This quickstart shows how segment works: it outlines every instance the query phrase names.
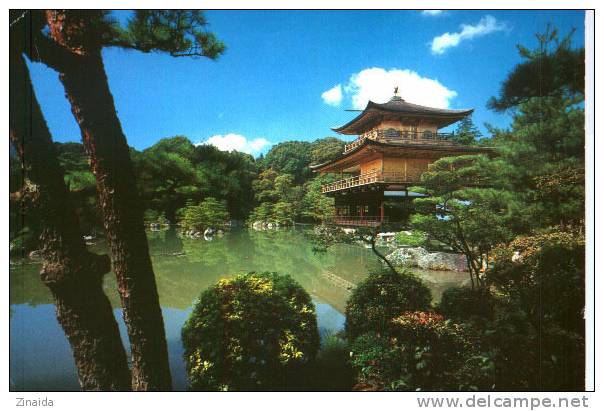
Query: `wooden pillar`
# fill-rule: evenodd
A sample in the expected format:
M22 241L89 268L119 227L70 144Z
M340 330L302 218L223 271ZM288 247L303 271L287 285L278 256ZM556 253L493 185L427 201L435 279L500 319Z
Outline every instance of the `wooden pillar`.
M383 222L384 220L384 203L383 199L380 203L380 222Z

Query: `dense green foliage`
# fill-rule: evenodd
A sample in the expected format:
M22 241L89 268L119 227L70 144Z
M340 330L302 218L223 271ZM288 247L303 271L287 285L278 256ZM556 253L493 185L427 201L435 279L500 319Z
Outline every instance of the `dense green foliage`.
M80 225L85 232L88 233L100 231L102 218L100 212L96 206L96 181L90 169L88 158L82 145L77 143L55 143L58 159L65 173L64 176L66 184L71 194L71 200L75 205Z
M457 390L470 387L473 382L466 379L468 368L472 366L471 359L475 353L475 345L469 335L460 325L446 321L439 314L420 312L405 312L392 320L386 333L381 335L370 333L364 334L357 338L352 347L352 363L359 373L358 380L362 389L383 390L418 391Z
M321 195L321 185L335 180L334 175L320 175L314 176L309 166L313 164L319 164L336 157L343 152L344 142L336 138L329 137L316 140L312 143L295 141L280 143L273 147L266 156L258 160L258 164L261 171L253 186L257 205L248 218L250 222L278 223L288 225L295 221L315 223L323 221L332 217L334 212L333 199Z
M188 206L197 206L209 199L215 199L218 209L206 213L221 215L219 219L228 219L269 222L287 225L297 222L315 223L330 218L333 214L333 199L321 195L321 185L334 180L333 175L315 175L309 171L309 164L322 162L339 154L343 149L344 141L330 137L311 142L291 142L279 144L269 151L266 157L255 159L246 153L221 151L210 145L195 145L183 135L162 139L152 146L142 151L130 150L141 200L140 206L147 223L173 224L180 223L187 209L189 218L194 218ZM65 172L65 180L72 196L84 235L99 232L103 229L96 201L96 185L83 145L78 143L56 143L57 156ZM31 218L25 218L22 210L11 202L10 225L11 250L17 254L38 248L39 228ZM22 182L20 166L14 152L10 155L10 189L12 194L21 189ZM223 216L222 204L226 204L227 217ZM187 220L184 225L192 227L191 220ZM283 160L291 155L296 161Z
M70 192L70 200L75 207L80 226L85 233L95 233L101 230L102 225L99 211L96 206L96 181L90 169L88 160L82 145L77 143L55 143L54 145L59 162L64 171L65 182ZM40 247L39 240L41 228L34 214L28 212L27 208L21 203L11 200L9 216L9 230L11 242L11 255L20 256ZM16 193L22 190L24 182L20 163L15 154L11 152L10 157L9 181L11 193Z
M444 291L441 297L441 300L438 305L438 311L447 318L457 321L463 321L468 319L483 318L490 319L493 315L494 298L489 290L482 288L472 289L468 287L452 287Z
M516 206L508 210L505 222L513 237L492 248L483 280L497 294L489 296L488 291L452 290L444 293L440 308L445 316L464 323L478 334L481 356L490 365L482 377L483 389L512 390L584 390L584 370L585 352L583 315L585 291L584 198L584 110L582 106L583 94L583 49L570 50L570 36L558 42L555 29L538 36L539 46L534 52L519 46L524 62L517 66L503 83L500 97L490 102L494 109L512 109L513 121L510 130L491 129L493 136L491 140L501 154L494 162L497 171L490 183L504 190ZM489 380L492 386L484 385Z
M571 42L574 30L560 40L558 30L548 25L544 33L536 35L539 45L537 49L531 50L524 46L518 45L519 54L526 60L517 65L514 69L502 83L500 94L498 98L492 97L488 104L491 109L502 111L514 108L535 97L558 96L562 94L584 94L585 78L585 48L571 49Z
M290 174L279 174L271 168L261 172L258 178L253 184L256 200L259 205L253 210L249 217L250 221L261 221L272 222L284 225L289 225L293 223L295 215L295 208L294 203L300 200L302 194L299 186L294 186L294 177Z
M426 232L431 237L450 247L455 251L465 255L472 282L472 287L485 285L480 273L493 247L512 238L513 233L510 227L510 221L516 218L516 199L507 189L495 187L497 169L487 156L481 155L462 156L441 158L429 166L429 170L422 175L422 187L413 190L426 194L427 197L415 199L416 213L412 215L410 221L413 228Z
M346 340L334 335L330 335L322 340L320 349L315 361L311 366L310 371L306 379L308 389L320 391L350 391L355 383L355 373L352 365L350 361L350 345Z
M309 167L312 164L320 164L336 157L343 152L345 143L341 139L330 137L316 140L314 142L290 141L277 144L268 152L261 162L261 169L272 169L281 174L288 174L292 175L296 184L301 184L311 178L312 172Z
M185 349L185 357L192 390L275 390L288 388L292 375L314 359L319 347L319 338L314 307L309 295L290 276L281 276L274 273L251 273L224 280L202 293L182 331L182 338Z
M422 191L429 196L415 201L417 213L411 217L412 226L426 232L432 237L465 254L471 271L473 283L484 286L482 271L486 269L492 249L499 244L511 241L514 237L554 225L579 226L584 223L584 110L581 104L583 97L575 80L585 70L582 64L571 64L566 57L581 55L583 50L570 50L570 36L558 42L557 31L548 29L545 34L538 36L539 48L532 52L520 46L521 56L527 61L516 66L504 83L499 103L513 109L513 121L510 130L491 129L493 136L490 142L496 150L497 157L465 156L437 160L422 177ZM549 71L541 72L540 66L546 62L553 67L566 67L570 69L556 74ZM547 93L537 93L532 87L545 81ZM554 43L556 51L550 51Z
M528 233L533 230L554 225L582 225L584 221L584 164L585 136L584 123L585 119L583 103L584 98L583 83L584 76L583 49L570 49L570 35L559 42L557 31L549 28L546 33L538 36L539 46L534 52L520 46L522 56L526 61L515 68L504 82L500 100L506 101L505 108L512 109L513 119L510 129L504 130L491 128L492 139L502 155L498 165L501 178L524 204L525 217L520 228L522 233ZM539 92L534 89L537 85L544 88Z
M515 301L529 316L534 324L554 323L564 329L582 333L584 328L583 312L585 293L584 273L585 269L585 241L583 235L578 232L556 230L536 235L519 237L507 245L496 250L496 264L488 274L488 281Z
M299 141L290 141L276 144L265 156L262 163L262 168L267 169L271 169L278 173L291 175L294 181L298 184L302 183L310 177L312 172L308 167L311 163L310 147L312 143Z
M181 212L180 224L183 229L188 230L195 230L201 232L208 228L215 229L224 227L229 217L224 200L221 202L211 197L210 196L197 205L193 205L191 204L180 210Z
M456 131L453 135L451 139L455 142L459 144L466 145L475 145L482 136L481 132L478 129L475 125L472 119L472 115L470 114L462 119L458 124Z
M121 41L120 46L127 48L132 48L144 52L167 52L174 57L184 56L193 57L206 57L215 59L225 51L226 47L213 33L203 30L208 24L202 11L198 10L135 10L134 15L128 22L125 30L119 32L118 40Z
M9 223L10 255L16 257L23 257L26 251L37 248L39 233L32 233L32 224L25 225L25 210L18 203L18 199L11 199L9 213ZM9 188L11 193L16 193L23 188L24 181L23 171L20 162L12 151L9 160Z
M411 218L412 227L427 233L429 241L437 240L466 255L474 286L445 290L438 309L446 320L430 319L425 322L444 327L450 326L467 336L466 354L457 353L438 362L420 363L423 347L430 346L431 356L436 353L425 337L434 332L425 323L409 321L403 335L396 335L394 320L387 329L392 333L385 337L383 329L376 327L353 342L353 363L358 372L359 389L422 389L433 382L431 389L528 390L583 390L585 353L584 330L585 265L584 216L584 166L583 49L570 49L570 36L559 41L556 30L548 29L545 34L537 36L540 45L533 52L519 45L524 62L515 67L503 83L500 96L489 103L493 109L511 111L513 120L509 130L490 129L493 138L480 140L480 144L494 147L491 157L467 156L439 159L423 174L421 191L428 196L415 200L415 213ZM436 384L438 378L423 381L421 371L425 368L434 377L447 375L445 384ZM473 129L467 120L460 128ZM456 359L442 369L448 359Z
M509 390L523 389L536 390L584 390L584 366L585 354L583 309L585 292L584 277L584 239L580 232L554 230L530 236L522 236L496 250L494 269L488 272L487 280L502 293L500 301L494 305L496 319L479 327L483 336L483 343L495 365L494 381L500 389ZM521 368L510 365L510 360L523 364Z
M140 152L133 152L132 155L139 188L146 209L152 209L164 214L169 221L175 224L177 211L185 206L187 201L198 203L209 196L226 203L229 214L234 218L246 218L253 200L252 181L256 176L256 165L252 156L236 152L223 152L212 146L205 145L195 146L186 137L178 136L167 139L163 139L151 147Z
M429 309L431 302L431 292L422 281L413 275L405 273L393 273L389 270L384 270L380 272L370 273L368 277L356 286L346 306L346 336L352 341L358 336L367 332L374 332L380 334L386 332L392 320L403 312L410 311L420 311Z
M395 238L397 245L403 246L418 247L423 246L426 242L427 238L425 233L421 231L417 230L410 231L404 231L398 232L395 236Z

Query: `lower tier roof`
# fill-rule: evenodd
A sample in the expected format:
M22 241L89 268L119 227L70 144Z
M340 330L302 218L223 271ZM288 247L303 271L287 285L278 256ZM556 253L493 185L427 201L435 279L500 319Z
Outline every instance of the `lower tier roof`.
M330 161L321 164L309 166L313 171L322 173L329 172L340 172L353 166L383 157L416 158L436 160L442 157L469 154L494 154L494 149L487 147L466 146L449 144L445 145L410 143L386 143L377 141L370 139L365 139L362 144Z

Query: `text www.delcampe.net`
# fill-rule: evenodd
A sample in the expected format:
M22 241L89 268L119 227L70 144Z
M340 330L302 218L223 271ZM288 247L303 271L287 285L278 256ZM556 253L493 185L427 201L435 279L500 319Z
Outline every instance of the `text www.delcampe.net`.
M420 408L428 407L443 408L487 408L491 407L500 408L526 408L532 410L540 408L588 408L588 396L576 397L529 397L495 396L490 394L482 396L476 395L465 398L459 396L439 397L417 397L417 403Z

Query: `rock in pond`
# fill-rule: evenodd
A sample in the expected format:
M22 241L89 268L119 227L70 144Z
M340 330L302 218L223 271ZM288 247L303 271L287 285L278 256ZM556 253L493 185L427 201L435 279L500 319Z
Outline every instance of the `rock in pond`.
M429 253L419 259L418 264L420 268L438 271L442 270L445 271L467 271L467 266L466 259L463 254L438 252Z
M29 258L33 260L41 260L42 258L42 250L34 250L29 253Z
M439 271L466 271L467 269L465 256L461 254L440 252L429 252L421 247L403 247L397 249L387 256L388 260L395 266L414 267L418 267L423 269Z
M420 247L402 247L398 248L388 255L387 258L392 264L396 266L417 267L420 259L428 253L424 248Z

